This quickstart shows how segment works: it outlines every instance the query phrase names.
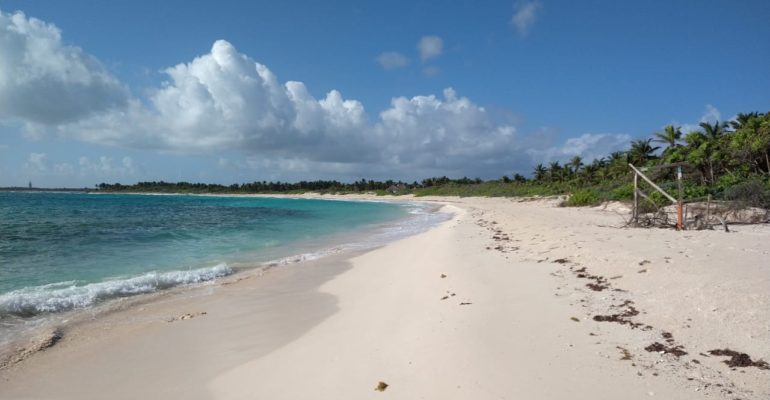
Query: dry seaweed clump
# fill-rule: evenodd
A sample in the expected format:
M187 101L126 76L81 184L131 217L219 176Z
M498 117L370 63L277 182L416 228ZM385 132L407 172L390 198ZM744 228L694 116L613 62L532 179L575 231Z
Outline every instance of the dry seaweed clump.
M756 367L765 370L770 370L770 365L766 362L762 360L755 361L747 354L728 349L718 349L714 350L710 350L708 353L715 356L725 356L731 358L722 362L733 368L738 367Z
M675 346L667 346L658 342L656 342L648 346L644 349L649 352L656 352L660 353L671 354L677 357L677 358L688 354L681 345Z
M612 307L617 308L626 308L622 313L607 315L595 315L592 320L599 322L614 322L623 325L629 325L632 329L643 327L644 324L632 321L628 318L634 317L640 313L632 304L634 303L630 300L626 300L624 303Z
M389 385L386 383L382 381L380 381L375 388L376 391L384 392L387 388Z

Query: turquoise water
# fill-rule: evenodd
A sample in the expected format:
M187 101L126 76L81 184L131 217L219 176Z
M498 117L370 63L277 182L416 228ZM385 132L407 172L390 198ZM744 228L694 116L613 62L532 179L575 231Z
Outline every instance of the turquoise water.
M416 206L376 202L356 202L274 198L86 194L85 193L0 193L0 316L26 317L87 307L108 299L152 292L174 286L202 282L233 273L234 266L268 261L312 251L321 251L341 240L352 242L366 236L384 238L407 233L425 224L425 220L415 221Z

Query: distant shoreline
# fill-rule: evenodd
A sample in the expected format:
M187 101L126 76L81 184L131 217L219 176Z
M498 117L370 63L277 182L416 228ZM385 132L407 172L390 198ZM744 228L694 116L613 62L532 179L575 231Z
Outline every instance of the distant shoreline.
M83 192L87 193L91 192L95 192L97 190L85 188L46 188L12 187L0 187L0 192Z

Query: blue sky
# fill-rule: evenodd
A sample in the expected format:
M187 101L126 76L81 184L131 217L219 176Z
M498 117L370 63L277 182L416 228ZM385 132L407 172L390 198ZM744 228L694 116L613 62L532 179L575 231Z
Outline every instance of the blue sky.
M582 156L588 160L625 147L631 139L646 137L670 123L691 127L703 120L728 119L740 112L770 110L770 1L650 1L642 2L586 1L317 2L77 1L0 1L0 186L24 185L30 180L37 186L91 186L100 182L132 183L143 180L180 180L228 183L268 180L391 178L409 180L438 175L496 178L516 172L529 174L534 164Z

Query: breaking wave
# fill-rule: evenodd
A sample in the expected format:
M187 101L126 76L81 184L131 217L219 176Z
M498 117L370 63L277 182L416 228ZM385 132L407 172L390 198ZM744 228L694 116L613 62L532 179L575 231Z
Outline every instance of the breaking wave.
M9 315L28 317L44 313L53 313L88 307L105 300L150 293L180 285L199 283L208 281L232 274L234 270L226 264L222 263L211 267L181 271L159 272L151 272L138 276L81 285L74 281L62 282L39 286L20 289L0 295L0 316Z

